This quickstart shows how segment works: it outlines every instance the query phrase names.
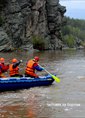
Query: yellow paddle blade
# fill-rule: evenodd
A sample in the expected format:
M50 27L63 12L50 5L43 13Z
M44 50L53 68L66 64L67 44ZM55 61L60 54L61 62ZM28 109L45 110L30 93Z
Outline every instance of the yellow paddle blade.
M60 79L57 77L51 74L52 78L58 83L60 83Z

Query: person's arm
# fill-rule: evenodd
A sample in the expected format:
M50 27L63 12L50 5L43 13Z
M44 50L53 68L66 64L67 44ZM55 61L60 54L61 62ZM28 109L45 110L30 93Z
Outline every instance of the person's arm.
M34 64L34 69L36 69L38 71L42 71L44 69L42 68L37 64Z
M16 68L22 61L21 59L20 61L13 64L13 68Z
M0 73L2 71L2 67L0 65Z
M0 64L0 69L2 69L2 66Z

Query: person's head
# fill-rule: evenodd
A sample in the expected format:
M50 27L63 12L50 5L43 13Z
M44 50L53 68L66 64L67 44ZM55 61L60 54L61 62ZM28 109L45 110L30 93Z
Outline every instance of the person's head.
M39 61L39 57L37 56L35 56L34 59L34 61L38 62Z
M12 58L12 63L14 63L18 62L18 61L15 57L13 60Z
M4 58L0 58L0 63L4 63L5 61L5 59Z

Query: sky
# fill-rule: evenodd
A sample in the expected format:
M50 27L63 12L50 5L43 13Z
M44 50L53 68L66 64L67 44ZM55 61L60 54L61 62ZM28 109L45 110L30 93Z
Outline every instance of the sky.
M63 15L68 16L71 18L78 19L84 19L85 21L85 0L58 0L61 2L59 2L62 6L66 6L66 10L67 10L65 14Z

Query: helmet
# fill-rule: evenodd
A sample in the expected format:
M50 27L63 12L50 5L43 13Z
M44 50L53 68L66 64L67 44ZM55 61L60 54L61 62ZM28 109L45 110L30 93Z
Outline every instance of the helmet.
M12 62L15 63L18 61L15 57L13 60L12 58Z
M37 56L36 56L33 58L37 61L39 61L39 57Z
M0 58L0 62L3 63L4 63L5 59L4 58Z

